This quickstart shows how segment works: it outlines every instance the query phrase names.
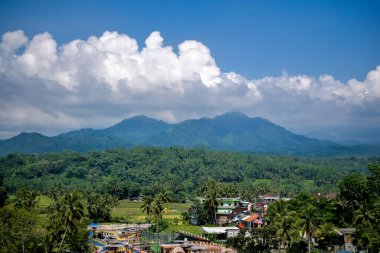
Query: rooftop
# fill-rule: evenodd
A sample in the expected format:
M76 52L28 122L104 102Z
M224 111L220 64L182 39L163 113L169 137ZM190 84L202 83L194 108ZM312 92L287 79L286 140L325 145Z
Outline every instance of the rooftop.
M228 230L239 230L239 228L235 227L202 227L202 230L206 232L204 233L211 234L222 234L227 233Z

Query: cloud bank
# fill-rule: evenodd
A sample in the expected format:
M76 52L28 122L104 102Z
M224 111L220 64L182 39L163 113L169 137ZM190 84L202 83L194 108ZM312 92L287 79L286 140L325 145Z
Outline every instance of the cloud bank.
M352 79L345 83L335 79L330 75L312 77L305 75L289 76L285 73L279 76L250 80L234 72L222 72L216 63L208 47L195 40L188 40L178 45L178 51L164 44L164 39L158 31L152 32L145 41L145 45L140 49L136 40L125 34L106 31L99 37L93 36L85 40L75 40L60 46L48 32L38 34L31 38L26 37L22 30L4 33L0 45L0 137L8 137L22 131L38 131L48 134L53 134L83 127L105 127L132 115L143 114L170 122L175 122L190 118L216 115L228 111L235 110L244 112L251 116L261 116L294 130L313 129L344 126L380 128L380 65L369 71L365 80Z

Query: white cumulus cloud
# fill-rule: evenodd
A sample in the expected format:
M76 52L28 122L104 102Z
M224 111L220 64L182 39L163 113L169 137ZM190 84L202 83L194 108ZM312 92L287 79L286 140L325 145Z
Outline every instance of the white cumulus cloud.
M99 37L93 36L85 40L75 40L60 46L47 31L28 39L22 30L4 33L0 45L0 137L23 131L42 131L52 134L80 127L102 127L112 124L125 117L138 114L143 114L172 122L204 116L211 116L231 110L238 110L253 116L261 116L293 129L323 126L336 126L349 124L380 127L380 66L369 72L365 80L352 79L344 83L329 75L314 77L305 75L289 76L285 73L279 76L269 76L254 80L250 80L235 72L221 72L208 47L200 42L193 40L188 40L178 45L178 53L164 43L164 39L159 31L154 31L146 38L144 47L140 48L136 40L125 34L107 31Z

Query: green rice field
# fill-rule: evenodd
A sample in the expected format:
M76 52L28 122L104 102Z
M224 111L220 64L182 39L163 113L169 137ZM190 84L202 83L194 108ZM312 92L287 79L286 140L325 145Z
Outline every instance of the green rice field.
M141 201L121 200L120 202L119 200L119 205L112 210L112 216L115 217L127 217L132 221L145 221L146 217L146 214L142 212L141 207L142 203ZM167 203L168 212L164 215L164 219L172 220L176 218L181 219L181 212L187 210L190 206L189 204L183 203Z

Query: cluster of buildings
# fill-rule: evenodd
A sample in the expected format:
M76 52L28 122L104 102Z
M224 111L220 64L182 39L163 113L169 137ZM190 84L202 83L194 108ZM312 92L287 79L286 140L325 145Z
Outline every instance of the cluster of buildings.
M281 197L270 194L268 194L259 197L258 201L254 203L250 203L239 198L225 198L223 197L218 199L219 205L216 210L216 216L218 225L223 226L231 224L241 228L245 227L251 229L255 227L262 227L265 223L265 215L269 204L280 199ZM190 223L194 225L198 225L197 210L193 207L189 209L190 215ZM291 198L281 198L286 201ZM204 200L200 199L202 201Z
M86 228L89 232L89 242L93 244L97 248L96 253L112 253L110 252L119 253L119 252L126 253L150 253L151 251L150 244L148 243L141 242L140 238L142 231L146 230L151 224L127 225L118 225L114 224L108 225L103 225L92 223Z
M143 235L143 231L149 228L150 224L135 224L121 225L123 224L101 225L93 223L86 228L89 232L89 242L93 244L97 249L94 253L149 253L153 252L152 247L155 247L155 252L168 253L236 253L233 249L227 249L224 245L212 242L208 238L182 231L182 232L175 233L175 236L167 240L159 241L161 240L155 237L153 241L147 238L142 239Z
M238 198L218 198L219 205L216 210L215 214L219 226L215 227L202 227L203 232L202 235L191 234L183 231L177 231L170 239L148 238L143 233L151 224L127 225L105 225L91 224L88 228L90 235L90 242L94 244L98 248L97 253L105 252L138 253L152 253L152 247L162 253L238 253L233 249L227 247L214 241L224 242L229 238L237 236L242 228L252 229L261 227L266 225L266 221L265 217L269 204L280 199L281 197L270 194L259 197L258 201L251 203ZM338 234L344 238L344 250L355 250L352 240L352 235L355 231L351 228L343 228L338 230ZM198 226L196 211L190 208L191 223ZM290 198L281 198L286 201ZM337 251L341 249L340 245Z
M211 235L216 236L217 240L223 241L230 237L234 237L238 234L240 229L243 228L252 229L256 227L261 228L259 227L265 226L266 222L265 217L267 210L269 204L280 199L281 197L271 194L267 194L259 197L258 201L251 203L238 198L218 198L219 205L216 209L216 213L215 214L219 227L202 227L205 235L209 236ZM198 225L197 211L194 205L189 211L190 215L190 223L194 225ZM282 199L286 201L291 198L281 198ZM200 201L204 201L204 199L200 199Z

